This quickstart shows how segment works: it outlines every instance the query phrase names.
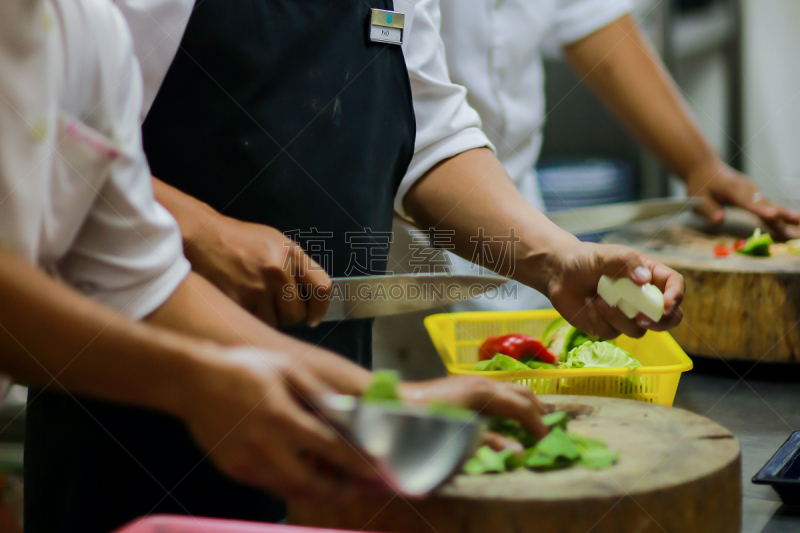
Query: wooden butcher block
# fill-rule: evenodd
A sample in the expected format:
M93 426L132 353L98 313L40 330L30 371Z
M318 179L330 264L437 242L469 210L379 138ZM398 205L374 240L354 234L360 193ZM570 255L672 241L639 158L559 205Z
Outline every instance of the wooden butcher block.
M736 239L751 236L758 223L755 217L740 210L730 210L725 225L713 231L698 217L690 213L635 224L607 236L605 241L630 246L664 263L680 272L686 280L686 296L683 303L684 317L682 324L671 333L684 350L692 356L721 357L727 359L800 364L800 255L783 255L766 258L746 256L734 253L724 258L714 258L713 249L720 240L730 244Z
M599 397L547 395L540 398L558 410L566 410L577 417L569 425L570 432L603 439L621 457L615 465L602 470L591 470L581 467L542 473L520 470L509 473L478 476L458 475L426 500L411 500L389 494L373 494L345 504L293 503L289 505L289 520L293 524L369 531L451 533L656 533L732 533L740 531L742 494L740 450L738 442L727 430L705 418L686 411L643 402Z

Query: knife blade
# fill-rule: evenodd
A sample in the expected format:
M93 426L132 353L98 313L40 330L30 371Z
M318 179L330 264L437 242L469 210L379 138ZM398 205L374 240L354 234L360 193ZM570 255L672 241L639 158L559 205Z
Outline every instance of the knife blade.
M668 215L676 214L700 206L703 200L696 198L683 198L681 199L662 199L627 202L547 213L549 219L564 230L574 234L596 233L612 229L632 223Z
M499 276L486 276L452 275L444 273L430 273L426 274L407 274L332 278L332 289L328 309L321 322L367 318L405 313L438 307L472 298L489 290L503 285L509 279Z

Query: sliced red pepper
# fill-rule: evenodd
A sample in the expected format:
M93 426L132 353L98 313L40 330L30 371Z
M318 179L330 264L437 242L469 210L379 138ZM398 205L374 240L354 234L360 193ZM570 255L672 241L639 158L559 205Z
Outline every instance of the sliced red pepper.
M734 251L738 251L745 247L746 243L745 239L740 239L735 242L733 249Z
M717 244L714 249L714 256L719 258L720 257L726 257L732 253L732 249L727 246L723 244Z
M518 360L527 355L533 356L545 363L554 364L558 362L557 356L548 350L538 339L522 334L505 334L507 335L489 337L480 345L478 356L480 360L488 360L493 358L496 353L500 353Z

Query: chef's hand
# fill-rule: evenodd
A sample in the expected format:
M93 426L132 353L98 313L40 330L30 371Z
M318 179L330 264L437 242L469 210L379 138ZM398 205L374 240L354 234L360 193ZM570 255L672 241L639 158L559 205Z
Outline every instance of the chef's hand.
M611 339L623 334L636 338L643 336L647 329L661 331L673 328L679 324L683 315L680 305L685 289L683 277L675 271L624 246L578 242L569 246L553 259L549 268L548 296L556 310L569 322L582 331L599 336L604 339ZM633 321L618 309L610 307L597 293L598 282L603 274L613 278L628 277L640 286L651 282L664 293L665 311L661 320L656 323L640 313Z
M246 309L269 324L275 326L289 326L303 321L312 327L317 325L327 310L331 286L330 279L324 270L304 252L300 246L272 227L238 221L218 214L207 226L187 243L185 252L194 270L210 281L229 297Z
M703 204L697 211L711 224L720 224L725 216L723 206L729 205L743 208L759 216L768 226L773 234L780 240L796 238L800 235L796 226L800 223L800 214L775 203L761 195L757 186L749 179L722 162L718 161L714 164L703 166L690 173L687 178L687 190L690 195L703 199Z
M405 401L416 403L440 402L444 404L472 410L484 416L494 415L518 420L526 430L540 438L549 432L540 419L545 410L530 389L512 383L493 380L478 376L457 376L422 382L404 383L400 386L400 393ZM496 448L499 446L497 441L504 439L498 435L492 435L491 445ZM512 445L508 438L504 445Z
M282 353L248 348L219 349L208 347L199 370L191 372L183 403L176 413L186 424L193 437L209 458L222 472L237 481L266 490L282 498L301 499L344 499L354 496L358 480L374 485L384 485L378 467L371 458L348 443L328 424L313 415L306 401L331 391L328 386L318 379L308 366ZM330 474L331 466L338 475ZM328 466L320 469L320 463Z

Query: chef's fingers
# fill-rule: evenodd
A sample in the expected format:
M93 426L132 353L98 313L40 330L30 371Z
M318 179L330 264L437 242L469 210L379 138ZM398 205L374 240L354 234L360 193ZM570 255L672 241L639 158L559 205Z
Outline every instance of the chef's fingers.
M725 214L724 207L707 194L700 196L702 203L694 210L712 225L717 225L723 222L725 218Z
M733 203L738 206L748 210L759 216L770 228L771 232L780 240L787 240L793 236L793 232L789 231L788 226L797 226L800 222L800 214L794 211L774 203L760 193L754 185L748 183L749 187L744 187L740 190L735 192Z
M684 297L685 291L685 282L683 276L674 270L661 263L649 260L648 265L653 274L653 284L661 290L664 295L665 314L669 314L674 309L680 306Z
M623 334L633 338L640 338L646 333L646 329L639 326L635 320L630 319L621 311L617 307L612 307L599 296L594 299L596 308L606 321L614 328Z
M600 300L599 296L598 298L586 298L584 308L585 314L588 318L591 325L591 331L586 332L598 336L605 340L610 340L619 336L620 331L613 327L600 313L596 306L595 300Z
M643 256L631 249L624 246L616 245L604 245L601 253L598 254L599 266L600 273L608 276L614 278L628 277L640 286L651 281L652 275L650 271L645 265Z
M350 443L330 424L291 404L286 407L285 417L280 418L286 422L287 431L310 452L352 475L370 481L380 481L381 473L376 460ZM286 378L290 390L297 397L310 404L312 411L317 412L314 407L316 399L319 395L333 392L333 390L309 372L291 372Z
M298 262L303 264L303 270L302 275L297 278L298 284L306 302L307 306L306 324L312 327L316 327L325 314L329 306L332 287L330 278L323 268L304 252L300 249L298 253L303 254L298 258Z
M258 298L250 312L267 324L274 327L278 327L278 317L273 294L265 294Z
M471 378L473 382L470 388L470 396L468 402L468 407L481 413L515 419L519 421L527 431L540 438L548 433L547 427L543 424L537 408L535 399L532 392L528 395L522 394L514 389L520 387L511 383L495 381L477 377Z
M263 446L256 444L251 445L251 452L260 463L266 471L262 476L267 489L287 499L299 500L312 499L318 500L334 498L341 489L342 483L329 476L318 471L310 458L301 459L300 454L295 442L271 435L269 429L265 428L262 438Z
M529 401L533 404L534 409L541 415L545 415L546 411L544 406L541 402L536 396L534 392L528 387L522 386L516 386L509 390L521 396L524 400Z
M267 299L272 296L279 325L284 327L296 324L305 320L307 312L306 304L300 296L295 277L302 264L296 261L296 250L300 248L299 245L292 243L292 249L288 253L288 263L280 269L270 269L264 273Z
M508 449L512 450L515 454L522 455L524 452L524 448L518 441L496 432L488 431L484 433L482 444L488 446L495 451L502 451Z

